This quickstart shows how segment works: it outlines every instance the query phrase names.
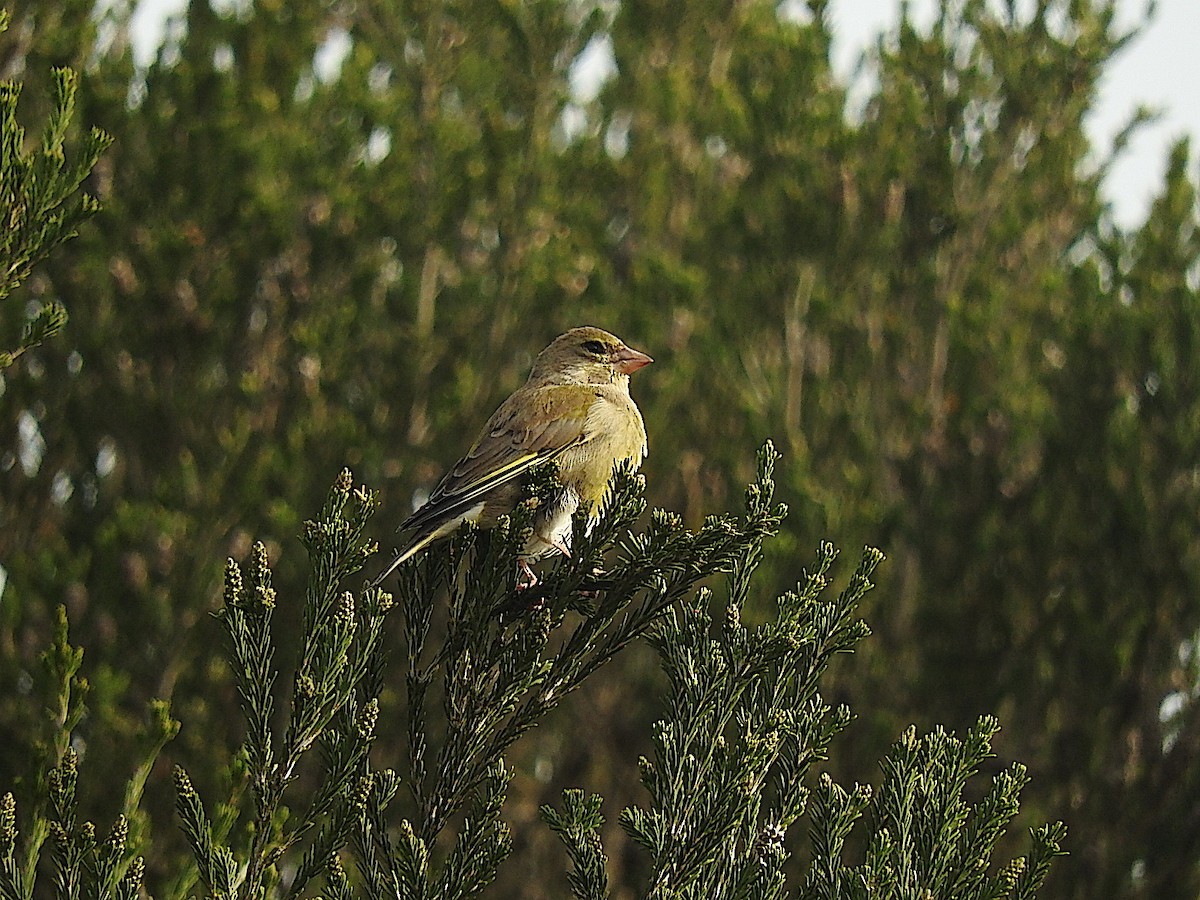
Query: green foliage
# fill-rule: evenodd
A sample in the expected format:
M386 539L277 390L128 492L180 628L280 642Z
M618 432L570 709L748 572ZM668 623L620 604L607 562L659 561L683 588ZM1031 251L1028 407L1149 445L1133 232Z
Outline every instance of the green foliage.
M223 751L242 740L238 685L221 658L208 612L221 605L222 559L245 559L261 537L279 596L302 597L309 573L293 537L326 494L326 474L347 465L380 490L386 535L526 371L530 354L570 324L605 324L657 358L633 387L649 426L648 498L695 532L711 510L729 508L753 471L741 448L774 434L784 452L774 477L792 512L766 550L742 616L749 628L774 619L769 600L794 586L796 562L820 535L843 547L887 546L891 560L862 606L877 635L824 674L823 695L856 705L855 735L827 763L837 783L865 782L908 724L966 734L984 711L1006 723L994 741L1000 769L1020 758L1039 776L1025 789L1017 829L1069 814L1073 848L1044 889L1057 898L1195 897L1200 886L1200 733L1195 453L1200 391L1194 375L1200 249L1193 147L1174 148L1155 207L1134 229L1113 222L1098 186L1113 157L1088 143L1084 126L1112 57L1128 41L1108 0L940 4L929 28L905 20L868 53L869 95L852 107L829 58L838 5L766 2L476 3L192 3L153 61L138 70L127 46L129 4L94 15L91 0L22 0L0 48L3 71L24 74L20 111L32 136L52 117L52 68L80 71L76 118L116 136L88 189L105 200L105 223L58 247L5 302L13 309L70 308L73 326L4 371L0 409L0 683L34 689L0 705L0 770L24 812L41 724L38 656L63 604L88 655L84 769L124 772L150 700L165 697L189 724L170 748L205 797L252 789ZM533 812L581 782L617 811L646 800L620 760L649 754L661 677L650 652L634 645L507 752L513 845L542 867L562 851ZM638 850L612 813L601 828L613 894L639 885ZM572 65L590 41L612 46L618 70L592 98L572 89ZM381 691L376 746L405 747L407 684ZM79 798L87 818L110 822L122 802L120 777ZM272 616L277 661L301 652L301 616ZM147 857L147 881L186 895L172 878L179 844ZM172 793L151 778L145 802L157 823L171 816ZM207 806L217 843L233 832L224 802ZM512 896L529 887L510 865L490 890ZM293 686L277 678L271 696L279 717ZM432 785L441 736L434 726L427 764ZM407 803L406 784L371 786ZM426 690L438 709L443 673Z
M320 828L313 845L321 851L306 857L289 890L296 897L347 836L348 818L361 809L365 761L375 736L383 661L381 640L384 618L391 608L391 597L375 588L366 592L359 607L353 594L340 588L343 582L360 568L373 549L362 533L376 500L366 489L354 490L349 472L344 470L331 491L319 519L306 524L304 538L313 571L303 605L304 641L294 672L286 728L278 735L272 727L275 656L271 623L277 600L264 544L255 544L246 574L232 559L226 567L224 605L218 614L230 641L228 655L247 725L243 747L253 809L243 844L231 844L227 835L217 836L188 774L182 767L175 767L176 808L202 883L211 895L221 897L255 897L277 889L280 859L310 832ZM299 777L301 763L314 747L320 747L323 774L298 815L284 805L285 793ZM228 803L236 809L236 795Z
M514 743L634 640L646 635L658 653L670 685L667 717L654 728L655 759L639 761L652 808L626 808L620 825L651 857L647 897L784 897L788 830L805 813L810 770L850 721L848 708L830 709L816 691L832 656L850 650L868 631L853 614L882 555L868 549L846 588L833 600L821 599L836 552L827 543L797 589L780 597L778 621L749 629L739 622L766 539L775 536L786 509L774 502L776 452L769 442L760 452L757 480L747 489L745 517L712 516L694 533L675 516L656 509L645 532L629 531L644 509L644 480L618 471L613 492L591 528L583 512L577 517L572 554L542 580L539 591L515 592L516 559L527 538L534 501L493 531L455 537L402 567L399 609L405 620L408 758L403 775L370 760L386 677L382 632L393 598L371 582L357 594L344 588L376 549L364 532L377 500L344 469L303 537L312 569L301 612L304 627L280 728L274 705L277 645L272 614L289 603L276 592L264 545L255 544L246 567L228 561L221 621L245 724L240 766L248 793L235 786L216 823L185 768L175 766L176 814L194 860L190 868L209 897L300 897L320 878L332 896L348 897L353 885L372 898L471 898L492 884L513 848L504 813L513 772L505 761ZM1021 768L1001 779L973 817L958 795L984 756L997 725L987 720L962 744L939 732L919 744L911 730L887 764L867 884L978 888L994 844L1017 809ZM120 815L105 842L77 814L78 755L66 748L44 785L49 811L27 843L25 868L16 855L15 801L9 793L0 807L0 882L5 900L33 897L41 838L52 835L53 895L131 899L138 896L145 863L128 848L128 819ZM601 800L568 791L562 814L545 807L543 816L568 849L575 868L569 881L578 897L607 897L604 853L597 837ZM841 843L861 809L825 775L814 804L811 896L839 897L854 872L840 874ZM55 735L67 742L80 721L69 692L83 655L67 643L63 615L57 642L45 658L61 689ZM1032 897L1045 875L1048 851L1033 855L1029 879L1013 864L1007 886L1025 885L1012 896ZM724 573L729 581L722 624L708 618L713 592L698 584ZM187 871L175 877L170 896L185 896L195 883ZM448 619L435 632L430 620L448 602ZM178 726L169 722L148 760ZM135 813L144 776L137 777L133 799ZM143 853L155 850L150 834L140 842ZM412 803L397 798L403 782Z
M724 621L715 627L708 614L712 595L701 589L694 603L677 604L655 628L651 639L669 680L668 715L654 727L654 760L640 759L642 782L650 796L652 808L627 807L620 816L623 829L652 856L647 897L785 897L789 829L807 812L811 820L812 848L808 873L800 896L838 900L849 897L1029 897L1037 894L1066 831L1060 824L1037 830L1030 855L989 872L993 849L1016 814L1026 771L1019 764L995 777L990 792L973 808L963 798L967 782L991 751L990 739L999 725L986 717L961 741L939 729L919 740L911 727L883 762L884 782L876 795L866 786L847 791L823 773L815 790L806 787L814 763L827 759L830 743L852 721L848 707L830 708L817 693L818 681L834 655L850 650L868 631L854 614L883 555L869 548L846 588L833 600L822 598L836 551L826 543L795 591L780 597L777 619L749 629L741 623L741 609L761 554L753 539L732 571ZM574 867L569 881L576 898L597 898L609 895L599 835L601 798L568 790L562 812L543 806L542 816L566 846ZM760 481L748 491L748 508L770 515L774 450L768 445L760 456ZM842 863L847 836L869 808L873 816L864 864L852 867Z
M821 546L816 568L805 576L797 590L780 598L779 620L750 629L741 624L741 608L758 553L754 552L735 574L723 623L714 633L703 594L696 607L676 611L652 640L672 685L668 718L656 724L654 739L655 760L641 760L642 780L653 801L652 809L627 808L620 819L624 829L651 853L653 864L649 897L783 897L786 832L803 813L809 790L803 785L813 763L826 758L830 740L850 723L849 708L831 709L817 695L817 680L835 653L847 651L868 631L863 623L850 620L856 605L870 585L867 578L882 555L869 549L847 588L832 603L819 601L835 552L828 544Z
M617 472L615 488L592 529L577 519L570 559L544 578L538 589L521 594L513 610L514 558L527 537L529 510L521 510L509 527L479 536L464 550L456 541L432 551L431 565L402 570L400 597L406 623L410 772L418 812L406 830L407 846L401 848L402 867L390 877L407 897L467 896L494 878L496 868L507 854L507 828L496 818L507 781L500 761L511 745L627 646L670 613L703 578L744 566L746 555L777 528L781 512L770 505L772 485L766 480L753 488L765 501L749 508L743 522L727 516L709 518L696 533L684 528L677 516L656 510L645 533L623 536L644 509L644 480L627 472ZM431 851L444 827L471 801L476 811L467 815L444 867L434 865ZM446 643L440 648L429 648L431 598L445 595L450 603ZM439 679L443 715L434 715L431 690ZM604 552L620 539L617 561L605 566ZM443 732L434 757L434 728Z
M991 754L991 737L1000 729L994 717L982 717L962 740L940 729L919 739L910 727L883 761L884 781L878 793L863 785L847 792L824 774L814 795L811 810L814 863L800 896L824 900L877 897L946 897L1003 900L1034 897L1041 888L1054 857L1059 856L1066 831L1061 822L1031 830L1031 851L995 869L991 860L995 844L1018 811L1019 792L1028 779L1019 763L993 777L989 791L973 806L963 796L968 780L978 774L979 764ZM869 811L871 815L871 832L863 863L854 867L842 864L846 840L857 821Z
M97 212L100 204L88 194L79 192L81 185L113 138L95 127L83 139L75 160L68 165L64 148L74 111L78 84L76 74L68 68L56 68L53 73L53 103L37 150L26 151L25 132L17 120L17 107L22 85L13 81L0 82L0 221L0 302L11 308L10 294L26 280L34 266L59 245L77 234L78 227ZM51 302L41 307L24 322L18 343L13 350L0 351L0 370L9 367L16 358L60 332L68 319L66 309L60 302ZM0 35L8 28L8 12L0 9Z
M599 795L586 796L580 789L568 789L563 792L563 808L561 812L548 805L541 808L541 816L551 830L564 843L573 867L567 878L574 896L588 900L602 900L609 895L608 878L606 868L607 859L597 833L605 821L600 812L603 800Z
M116 818L106 839L98 841L94 823L80 819L78 808L79 757L70 741L86 714L87 682L78 677L84 651L69 644L66 611L59 607L54 642L42 656L50 702L46 707L45 740L38 749L51 768L41 770L30 794L35 798L23 841L19 839L17 802L11 792L0 797L0 896L5 900L27 900L44 894L38 890L39 862L47 855L52 869L51 886L56 898L87 896L103 900L137 900L146 868L143 856L137 855L137 847L146 844L146 822L140 806L145 786L162 747L177 734L180 724L170 718L166 704L153 704L148 725L133 751L139 764L124 791L123 810ZM49 854L44 853L49 838Z
M38 822L47 826L53 840L50 856L54 871L53 888L56 897L90 896L103 900L135 900L139 897L145 863L141 857L131 858L127 851L128 823L124 816L117 817L107 838L98 843L93 823L76 821L77 756L73 750L68 750L59 765L48 772L49 818ZM34 878L40 846L30 848L27 863L23 871L15 853L18 839L16 804L12 794L7 792L0 801L0 895L7 900L27 900L34 896Z

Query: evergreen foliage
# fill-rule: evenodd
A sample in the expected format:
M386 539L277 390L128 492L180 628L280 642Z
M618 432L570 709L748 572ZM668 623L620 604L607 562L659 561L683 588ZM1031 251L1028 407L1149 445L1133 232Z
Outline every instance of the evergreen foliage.
M69 68L56 68L53 73L53 102L37 150L27 151L24 130L16 119L21 83L13 81L0 81L0 222L0 304L4 304L5 317L0 323L0 336L7 342L12 320L10 294L27 279L32 269L56 247L77 234L78 227L98 212L99 202L79 188L113 138L95 127L84 138L74 161L68 165L64 147L74 111L78 83L76 73ZM8 367L22 354L60 332L67 322L67 311L61 302L50 302L23 321L18 342L12 350L0 349L0 370ZM9 28L9 13L0 8L0 35Z
M73 208L83 192L104 200L103 216L58 247L3 302L0 348L16 353L25 321L57 303L71 311L71 328L18 356L0 378L0 774L24 817L45 801L34 777L61 764L43 714L59 690L37 661L66 607L89 695L73 739L84 772L112 773L78 794L79 821L114 822L155 730L151 701L186 723L144 789L158 842L145 867L153 892L184 896L172 832L171 765L187 769L221 847L237 832L226 796L253 805L251 783L226 752L244 739L238 678L222 657L222 559L250 560L256 537L269 552L272 587L299 607L311 574L294 538L345 464L381 491L375 537L387 535L526 371L532 349L581 321L610 326L658 360L633 390L648 422L647 498L697 534L708 512L729 508L754 471L743 450L774 434L784 453L774 477L792 512L767 546L741 616L749 630L770 622L814 539L889 549L861 609L876 635L824 672L821 694L858 715L823 767L838 784L876 782L878 761L907 726L967 735L984 712L1003 721L984 780L1021 759L1032 772L1013 831L1062 817L1071 825L1071 854L1053 867L1044 896L1190 899L1200 893L1200 562L1194 537L1200 385L1195 377L1200 232L1194 151L1183 141L1169 154L1158 198L1143 222L1116 223L1098 188L1117 148L1089 147L1084 125L1112 59L1131 40L1109 0L941 3L931 26L905 19L869 52L870 80L853 93L829 63L838 3L524 3L502 8L465 2L191 3L148 65L136 65L129 44L131 3L22 0L0 40L0 74L23 83L17 117L35 140L56 114L55 68L80 72L60 166L29 140L20 158L71 181L94 123L117 140L52 216ZM665 682L649 648L635 641L508 749L504 771L475 770L507 788L512 847L534 869L554 871L563 849L536 812L578 785L606 797L600 849L574 848L583 870L607 855L610 893L639 890L649 877L645 853L621 827L620 809L653 806L621 761L658 752L651 739ZM380 691L374 748L408 746L409 685L399 678ZM461 778L438 779L445 669L425 689L428 792ZM271 615L276 667L285 673L304 645L302 616ZM617 69L593 94L580 91L575 61L610 46ZM266 727L282 747L293 684L279 676ZM513 866L501 866L490 890L500 896L539 891ZM427 848L437 869L472 799ZM302 764L287 791L311 798L321 769ZM396 647L409 625L393 611L383 626ZM795 852L784 866L797 884L806 857ZM409 798L400 780L394 786L389 816ZM126 813L133 847L146 824ZM494 813L479 793L480 829ZM314 857L333 886L338 867Z
M220 619L228 639L225 655L238 689L246 729L236 767L240 782L212 816L185 768L175 766L176 812L193 860L161 896L186 897L196 886L216 898L301 897L321 883L332 897L470 898L482 894L513 850L503 813L512 774L504 760L513 743L633 640L645 634L658 652L670 685L667 717L654 728L655 759L638 762L652 806L626 808L620 825L651 857L646 897L784 897L789 829L811 808L813 847L804 897L907 896L924 889L938 896L1033 897L1062 838L1061 825L1038 833L1032 855L988 875L993 847L1016 812L1023 768L1001 774L984 800L972 809L959 796L989 749L996 722L986 719L962 742L940 731L919 742L910 729L887 762L866 865L849 869L840 862L846 835L869 801L869 789L845 791L824 774L810 798L810 770L851 720L849 708L831 709L818 694L818 680L834 654L850 650L868 629L853 616L882 555L869 548L846 588L833 600L822 599L836 551L826 543L798 588L780 598L778 620L748 629L740 620L765 540L775 535L786 510L774 502L775 451L769 442L759 454L758 479L747 489L745 517L713 516L693 533L675 516L656 509L645 532L628 531L644 509L644 480L625 471L594 527L577 517L573 555L544 580L538 595L515 593L515 560L526 539L536 494L496 530L454 538L403 567L398 608L405 622L408 752L405 767L377 769L370 756L388 671L382 636L393 597L371 583L357 593L344 589L376 549L364 532L377 498L341 472L318 519L304 526L311 573L302 608L303 634L282 719L275 715L276 652L273 612L291 604L274 589L265 546L256 543L245 567L228 561ZM0 894L7 900L33 897L41 843L53 836L51 895L137 898L146 866L128 847L128 818L121 814L104 842L77 815L78 756L67 744L83 713L71 690L83 654L68 644L63 616L57 642L45 658L60 689L56 757L42 792L49 805L34 812L32 836L18 853L15 800L7 793L0 808ZM569 880L577 897L608 896L605 857L597 835L601 799L568 790L561 813L547 806L542 817L566 845L575 868ZM178 725L166 719L128 796L134 816L150 763ZM725 573L724 616L712 622L713 591L697 583ZM448 619L433 635L433 611L448 601ZM154 851L153 830L139 841L142 852Z
M11 791L0 797L0 899L27 900L47 893L38 887L40 877L46 877L42 857L49 858L51 890L57 898L89 897L98 900L134 900L140 896L146 863L138 848L148 848L151 829L140 804L155 761L163 746L178 733L179 723L171 719L166 703L152 703L145 727L127 749L138 762L133 775L125 786L121 806L106 839L98 842L95 824L81 819L78 807L79 758L71 739L86 713L87 681L79 676L84 651L69 643L66 611L58 608L54 641L41 658L49 693L45 707L47 718L38 750L38 763L31 773L34 788L28 792L34 799L31 813L26 816L24 839L18 828L18 806Z

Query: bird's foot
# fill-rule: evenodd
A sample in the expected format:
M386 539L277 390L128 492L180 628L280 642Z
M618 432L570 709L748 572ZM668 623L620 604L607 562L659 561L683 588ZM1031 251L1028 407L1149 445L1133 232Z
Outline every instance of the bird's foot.
M530 566L527 560L519 559L518 562L519 572L515 590L519 592L527 590L535 586L539 583L539 579Z
M582 588L577 590L578 595L589 600L595 600L599 598L602 592L609 587L609 583L602 568L597 566L593 568L590 577L590 581L596 587Z

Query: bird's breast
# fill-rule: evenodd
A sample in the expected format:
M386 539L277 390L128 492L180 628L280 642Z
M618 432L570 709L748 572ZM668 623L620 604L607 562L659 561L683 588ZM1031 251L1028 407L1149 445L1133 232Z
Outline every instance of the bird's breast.
M559 458L559 478L563 483L577 492L582 502L595 511L606 495L613 470L616 465L631 461L636 469L645 455L646 435L643 420L636 406L626 393L612 397L601 395L589 416L588 429L592 436L589 440L567 450Z

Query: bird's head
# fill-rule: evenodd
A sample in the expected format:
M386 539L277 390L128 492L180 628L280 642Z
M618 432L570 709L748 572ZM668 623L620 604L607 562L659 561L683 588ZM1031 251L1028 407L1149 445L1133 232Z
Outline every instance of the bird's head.
M627 380L630 374L653 361L650 356L627 346L621 339L599 328L586 326L572 329L561 335L539 354L533 365L530 380L559 383L609 384Z

